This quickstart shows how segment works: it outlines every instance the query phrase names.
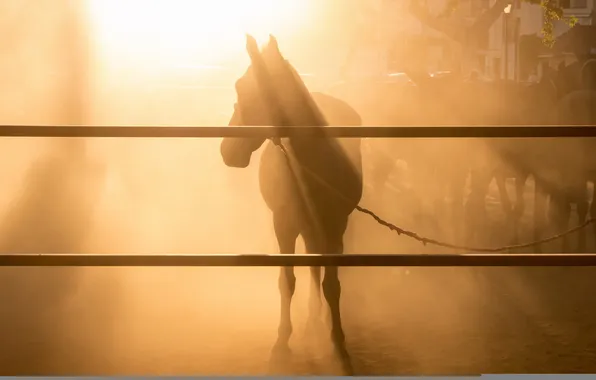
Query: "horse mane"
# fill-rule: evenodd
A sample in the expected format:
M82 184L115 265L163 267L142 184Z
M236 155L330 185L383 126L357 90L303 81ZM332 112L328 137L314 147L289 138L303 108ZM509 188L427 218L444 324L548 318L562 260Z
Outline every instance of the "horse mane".
M290 82L296 90L295 93L303 105L305 110L308 110L313 121L313 126L325 126L329 124L313 97L311 93L306 86L306 85L296 69L285 59L285 64L291 75L292 80Z
M272 114L278 116L276 122L281 125L308 126L326 126L328 123L296 69L281 55L275 38L271 35L269 43L261 52L262 60L253 61L253 65L260 65L256 70L265 75L256 75L258 86L271 96L267 97L268 108L273 111Z

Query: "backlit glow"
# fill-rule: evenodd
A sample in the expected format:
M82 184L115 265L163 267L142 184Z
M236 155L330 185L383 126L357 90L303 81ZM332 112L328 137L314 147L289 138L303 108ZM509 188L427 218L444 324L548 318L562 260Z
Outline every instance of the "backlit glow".
M269 33L278 34L290 34L299 27L308 14L308 0L89 0L89 12L94 29L94 36L101 49L118 55L119 60L145 61L154 64L178 65L191 63L214 64L225 60L242 51L245 41L245 33L250 33L262 41Z

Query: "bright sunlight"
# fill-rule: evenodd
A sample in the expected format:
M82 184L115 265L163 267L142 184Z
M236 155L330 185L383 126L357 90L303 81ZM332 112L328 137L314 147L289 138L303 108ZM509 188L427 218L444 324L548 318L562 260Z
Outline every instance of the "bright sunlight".
M95 37L100 49L118 55L119 59L136 62L141 61L153 64L163 64L168 66L192 63L206 65L215 64L234 59L244 47L246 33L251 33L261 40L270 33L285 35L293 33L307 18L310 1L306 0L89 0L90 15Z

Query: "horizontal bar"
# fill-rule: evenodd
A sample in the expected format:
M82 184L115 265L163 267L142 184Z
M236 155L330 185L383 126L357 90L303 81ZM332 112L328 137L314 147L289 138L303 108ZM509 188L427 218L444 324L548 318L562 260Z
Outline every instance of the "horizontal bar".
M0 137L70 137L93 138L210 138L233 137L312 137L377 138L540 138L573 137L596 137L596 126L411 126L389 127L379 126L371 126L357 127L349 126L315 127L278 127L264 126L228 127L224 126L188 127L146 126L44 126L22 125L2 125L0 129Z
M292 266L328 266L361 267L455 267L459 266L482 267L523 266L527 267L548 266L596 266L596 254L466 254L458 255L376 254L314 255L298 254L292 255L272 254L268 255L250 254L231 255L227 254L173 254L157 255L97 254L2 254L0 258L0 266L7 267L153 267L265 267Z

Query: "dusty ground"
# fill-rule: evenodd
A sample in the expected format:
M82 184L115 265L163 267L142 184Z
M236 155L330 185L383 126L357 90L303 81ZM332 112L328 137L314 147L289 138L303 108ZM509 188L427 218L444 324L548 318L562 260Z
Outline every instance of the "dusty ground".
M488 271L457 269L447 270L415 269L408 274L402 269L350 269L343 271L343 313L348 347L359 375L506 373L593 373L596 369L596 331L592 298L594 269L535 269L531 270L499 269ZM36 322L15 313L2 326L4 346L13 362L2 361L2 374L162 374L217 374L254 375L267 373L269 369L269 349L275 338L277 307L275 290L276 274L273 270L205 270L176 270L145 271L143 280L137 279L135 287L143 296L132 297L116 311L96 310L104 300L87 294L61 308L60 313L49 311L37 317L54 326L50 329L34 328ZM285 372L299 374L332 374L337 370L327 344L314 346L303 335L305 295L296 296L294 317L296 333L292 343L296 355L295 362L285 368ZM305 283L306 273L299 270L299 278ZM34 292L42 294L45 287L39 286ZM227 293L219 297L213 295L214 291ZM19 304L2 302L14 308ZM219 277L227 271L229 278Z

